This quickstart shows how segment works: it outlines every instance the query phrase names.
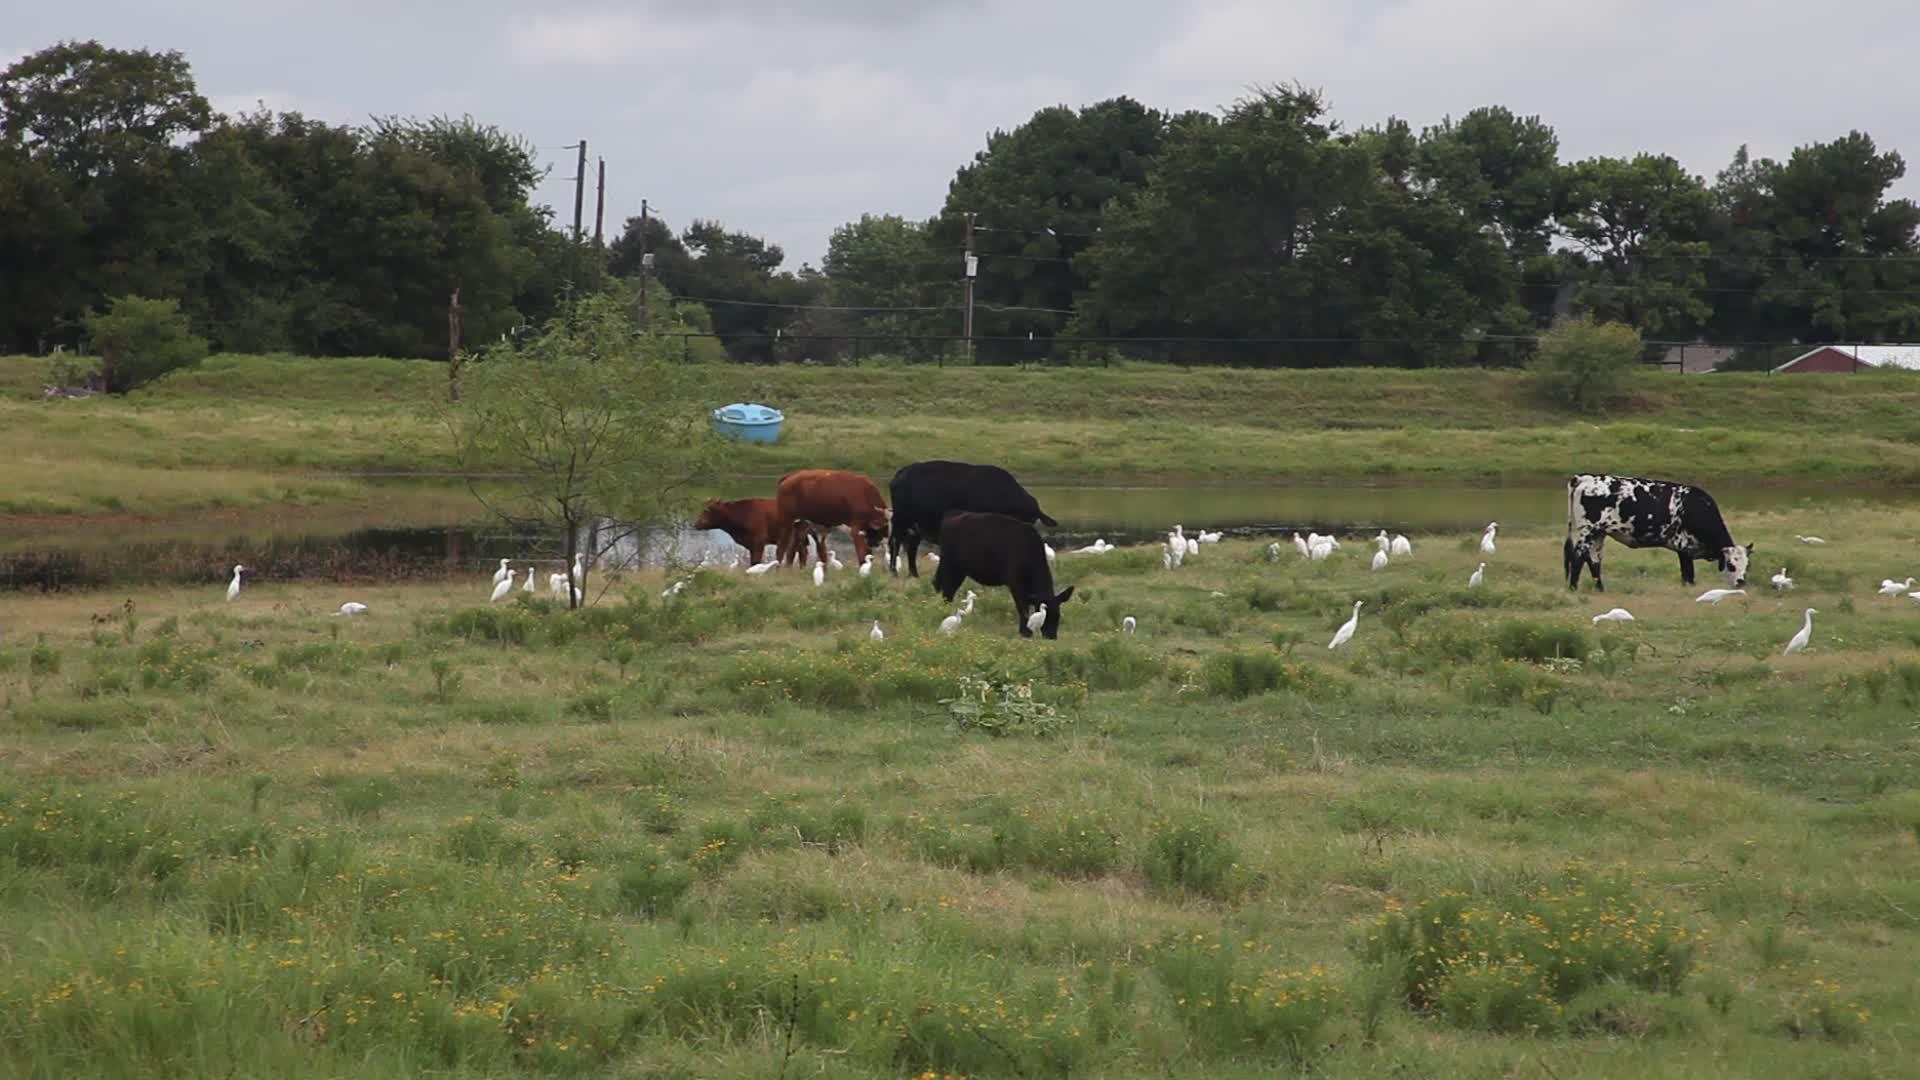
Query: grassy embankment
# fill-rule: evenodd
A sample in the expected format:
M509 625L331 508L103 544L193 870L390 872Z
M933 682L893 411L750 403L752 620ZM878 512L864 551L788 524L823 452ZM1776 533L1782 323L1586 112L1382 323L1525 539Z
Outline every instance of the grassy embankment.
M633 600L570 616L540 602L475 609L485 582L354 591L300 586L135 593L129 620L120 593L9 599L0 671L0 1074L31 1076L269 1075L918 1076L1254 1077L1291 1064L1320 1076L1771 1077L1905 1075L1920 1028L1920 604L1871 594L1880 576L1912 567L1920 513L1858 509L1836 515L1826 548L1793 545L1798 521L1756 516L1742 532L1791 568L1800 588L1699 606L1665 554L1612 552L1605 598L1559 588L1557 534L1503 535L1483 589L1467 591L1473 539L1439 536L1377 575L1358 537L1330 563L1266 562L1262 544L1222 543L1170 574L1151 550L1061 558L1059 580L1078 586L1058 643L1015 639L1006 595L990 590L957 636L931 633L946 609L921 582L702 574L682 598L662 603L657 575L628 582ZM958 678L1001 672L1059 714L1016 716L1003 738L950 722ZM1820 608L1808 654L1778 656L1807 605ZM1355 598L1368 601L1349 648L1324 648ZM1588 616L1616 603L1639 621L1595 629ZM360 620L326 614L350 597L373 605Z
M1574 419L1538 403L1523 372L1372 370L1268 372L1161 368L1016 370L904 368L820 369L715 366L707 370L714 404L749 398L777 403L791 415L781 445L742 451L739 471L762 476L801 466L849 467L884 477L906 461L937 456L1001 462L1028 479L1122 483L1534 482L1586 468L1683 476L1703 482L1905 484L1920 480L1920 378L1897 375L1807 378L1641 374L1614 415L1598 423ZM351 473L434 472L449 467L443 442L421 408L444 389L444 367L428 363L223 356L127 399L39 403L44 360L0 358L0 461L6 461L0 510L17 515L174 514L308 506L372 517L449 494L373 485Z

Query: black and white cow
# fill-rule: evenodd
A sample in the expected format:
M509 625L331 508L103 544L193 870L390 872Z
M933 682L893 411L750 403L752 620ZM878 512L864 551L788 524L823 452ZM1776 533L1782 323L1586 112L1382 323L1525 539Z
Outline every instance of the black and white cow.
M1601 573L1601 548L1608 536L1631 548L1663 547L1678 553L1683 583L1694 585L1694 560L1710 560L1733 579L1734 587L1744 587L1752 546L1735 544L1712 496L1703 489L1686 483L1597 474L1578 474L1568 481L1568 531L1563 559L1569 588L1576 589L1582 567L1590 568L1596 591L1605 591Z

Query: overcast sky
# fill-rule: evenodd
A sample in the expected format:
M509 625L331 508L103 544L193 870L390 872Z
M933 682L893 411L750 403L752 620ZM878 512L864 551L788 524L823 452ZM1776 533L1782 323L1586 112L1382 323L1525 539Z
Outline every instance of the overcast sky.
M1323 89L1337 118L1352 126L1398 115L1418 126L1489 103L1540 116L1558 131L1563 159L1661 150L1710 180L1743 141L1768 157L1857 128L1912 157L1920 150L1920 5L1910 0L1532 0L1190 0L1184 6L1135 0L720 0L701 3L466 0L460 4L422 0L69 0L59 3L0 0L0 62L68 38L184 52L203 92L225 111L265 104L335 122L364 122L371 114L468 114L527 136L555 168L538 195L571 218L573 155L560 147L585 136L592 157L607 159L610 233L648 197L676 229L697 215L767 237L786 248L788 268L819 261L832 228L867 211L926 218L939 208L951 178L996 128L1014 128L1038 108L1128 94L1161 109L1219 108L1258 83L1297 81ZM1920 194L1911 174L1900 193Z

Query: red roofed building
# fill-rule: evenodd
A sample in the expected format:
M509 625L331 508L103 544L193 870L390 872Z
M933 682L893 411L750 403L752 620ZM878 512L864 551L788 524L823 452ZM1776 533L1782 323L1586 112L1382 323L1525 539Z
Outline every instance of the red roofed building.
M1770 373L1850 373L1880 369L1920 370L1920 345L1903 344L1899 345L1825 345L1810 350L1791 360L1772 369Z

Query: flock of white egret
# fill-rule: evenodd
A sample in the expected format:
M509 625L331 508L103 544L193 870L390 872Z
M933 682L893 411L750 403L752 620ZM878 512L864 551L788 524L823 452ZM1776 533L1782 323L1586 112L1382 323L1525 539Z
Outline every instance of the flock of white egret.
M1168 571L1179 569L1188 558L1199 555L1202 545L1219 543L1222 532L1202 530L1190 537L1178 523L1166 536L1161 565ZM1407 536L1381 531L1372 539L1376 549L1369 564L1374 573L1384 569L1395 559L1412 557L1414 548ZM1337 537L1311 532L1304 538L1296 531L1290 538L1300 558L1323 562L1342 547ZM567 597L570 588L576 605L582 596L578 582L584 579L584 556L576 554L571 573L549 573L548 588L554 596ZM489 603L497 603L511 595L519 572L503 557L493 575ZM968 589L963 604L939 623L938 633L953 634L973 611L977 594ZM1910 576L1902 580L1882 579L1878 595L1907 597L1920 604L1920 590L1915 590L1916 578ZM1338 628L1327 647L1335 651L1355 637L1363 601L1354 601L1352 615ZM1799 653L1809 645L1816 608L1807 607L1802 626L1783 649L1783 656ZM828 549L826 562L811 560L814 586L824 587L828 572L846 569L838 554ZM1729 597L1746 595L1744 588L1710 588L1695 598L1697 603L1718 604ZM248 567L236 563L224 597L231 603L240 596ZM1593 624L1636 621L1626 608L1616 607L1592 617ZM1483 555L1495 555L1498 522L1488 523L1477 546ZM1092 544L1071 550L1072 554L1098 555L1122 549L1100 537ZM1783 567L1769 579L1773 590L1792 590L1796 584ZM334 615L350 617L367 614L367 604L348 601ZM1482 560L1468 578L1467 588L1483 587L1488 563ZM690 585L687 578L672 582L662 593L662 600L677 596ZM529 563L519 590L535 594L536 569ZM874 569L874 554L868 553L857 566L858 576L869 577ZM756 576L773 571L779 564L769 561L750 566L745 573ZM1045 604L1029 616L1028 629L1038 630L1045 620ZM1268 561L1278 561L1284 549L1277 540L1266 547ZM1130 614L1121 621L1122 633L1135 633L1138 621ZM872 641L883 641L886 633L876 619L869 634ZM1822 537L1795 535L1795 541L1811 545L1826 544ZM1044 550L1050 565L1056 559L1056 551L1048 544ZM937 566L939 555L929 552L925 558Z

